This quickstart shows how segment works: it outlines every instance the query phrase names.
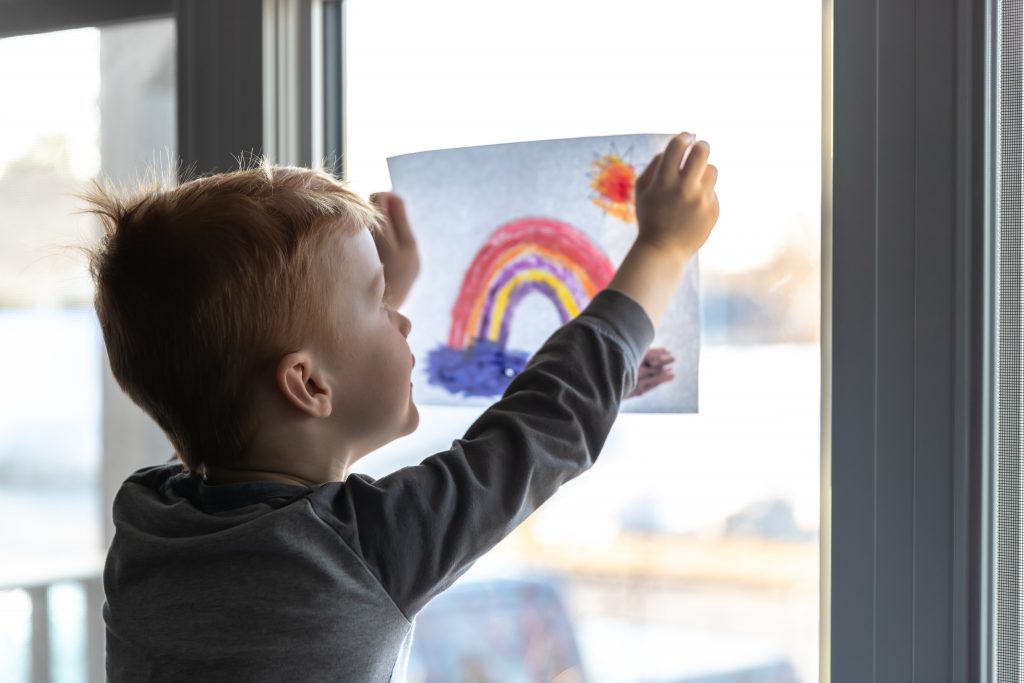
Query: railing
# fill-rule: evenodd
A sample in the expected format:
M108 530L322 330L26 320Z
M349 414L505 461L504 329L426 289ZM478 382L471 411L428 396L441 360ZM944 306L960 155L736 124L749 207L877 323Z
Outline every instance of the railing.
M101 573L102 569L102 557L71 561L47 559L31 561L18 561L16 566L0 566L0 592L21 589L29 596L31 603L31 627L29 641L29 683L49 683L53 680L50 611L50 590L54 585L70 583L81 585L85 598L85 648L86 682L91 683L103 683L105 676L104 658L105 652L105 634L102 616L104 596Z

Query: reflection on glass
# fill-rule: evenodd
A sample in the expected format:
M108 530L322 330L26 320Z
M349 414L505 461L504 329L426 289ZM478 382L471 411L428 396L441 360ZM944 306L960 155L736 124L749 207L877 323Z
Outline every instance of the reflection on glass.
M535 139L688 130L711 142L722 209L719 225L701 254L702 343L699 415L621 415L595 468L567 485L421 615L424 637L415 645L411 681L478 681L703 682L806 683L817 679L818 618L820 167L820 3L790 0L775 3L637 0L628 9L607 0L527 0L510 5L444 0L425 5L408 0L352 0L347 3L345 172L355 188L366 193L388 188L386 157L421 150ZM419 432L381 450L359 464L376 477L445 448L474 420L477 410L422 406ZM533 591L564 607L568 629L548 638L556 617L541 617L522 591ZM574 645L579 662L553 646L557 639ZM537 651L545 666L537 669L525 653ZM481 646L491 635L502 645Z

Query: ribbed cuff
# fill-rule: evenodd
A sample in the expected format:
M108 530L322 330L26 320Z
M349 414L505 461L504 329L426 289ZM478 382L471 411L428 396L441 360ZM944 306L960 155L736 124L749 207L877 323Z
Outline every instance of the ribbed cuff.
M601 327L619 339L638 365L654 338L655 331L652 322L642 307L630 296L617 290L605 289L598 293L580 315L600 323Z

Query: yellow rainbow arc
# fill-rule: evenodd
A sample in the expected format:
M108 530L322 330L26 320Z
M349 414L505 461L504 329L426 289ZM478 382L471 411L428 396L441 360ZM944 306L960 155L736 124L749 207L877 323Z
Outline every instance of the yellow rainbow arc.
M589 298L595 296L598 289L589 273L578 264L563 257L555 251L535 244L524 244L508 251L495 261L484 281L490 282L511 261L527 253L535 253L569 270L574 274ZM472 337L478 329L488 301L489 291L485 288L475 296L467 322L465 343L469 344L473 342ZM500 321L507 302L508 293L506 294L505 303L500 310L496 307L492 315L488 337L493 340L498 338L492 335L496 320ZM574 311L571 315L575 316L579 309L574 304L570 310ZM508 290L508 284L501 291Z
M521 284L527 282L541 282L547 284L552 290L570 317L575 318L580 312L574 297L565 284L551 273L536 269L530 269L514 276L499 290L494 299L494 306L487 335L488 340L496 342L500 338L502 321L509 302L510 294Z

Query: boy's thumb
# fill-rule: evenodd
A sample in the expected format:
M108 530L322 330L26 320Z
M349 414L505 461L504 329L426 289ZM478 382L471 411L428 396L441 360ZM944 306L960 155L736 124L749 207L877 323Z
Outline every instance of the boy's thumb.
M656 172L661 160L662 154L658 152L651 160L636 182L635 186L637 191L641 190L648 185Z

